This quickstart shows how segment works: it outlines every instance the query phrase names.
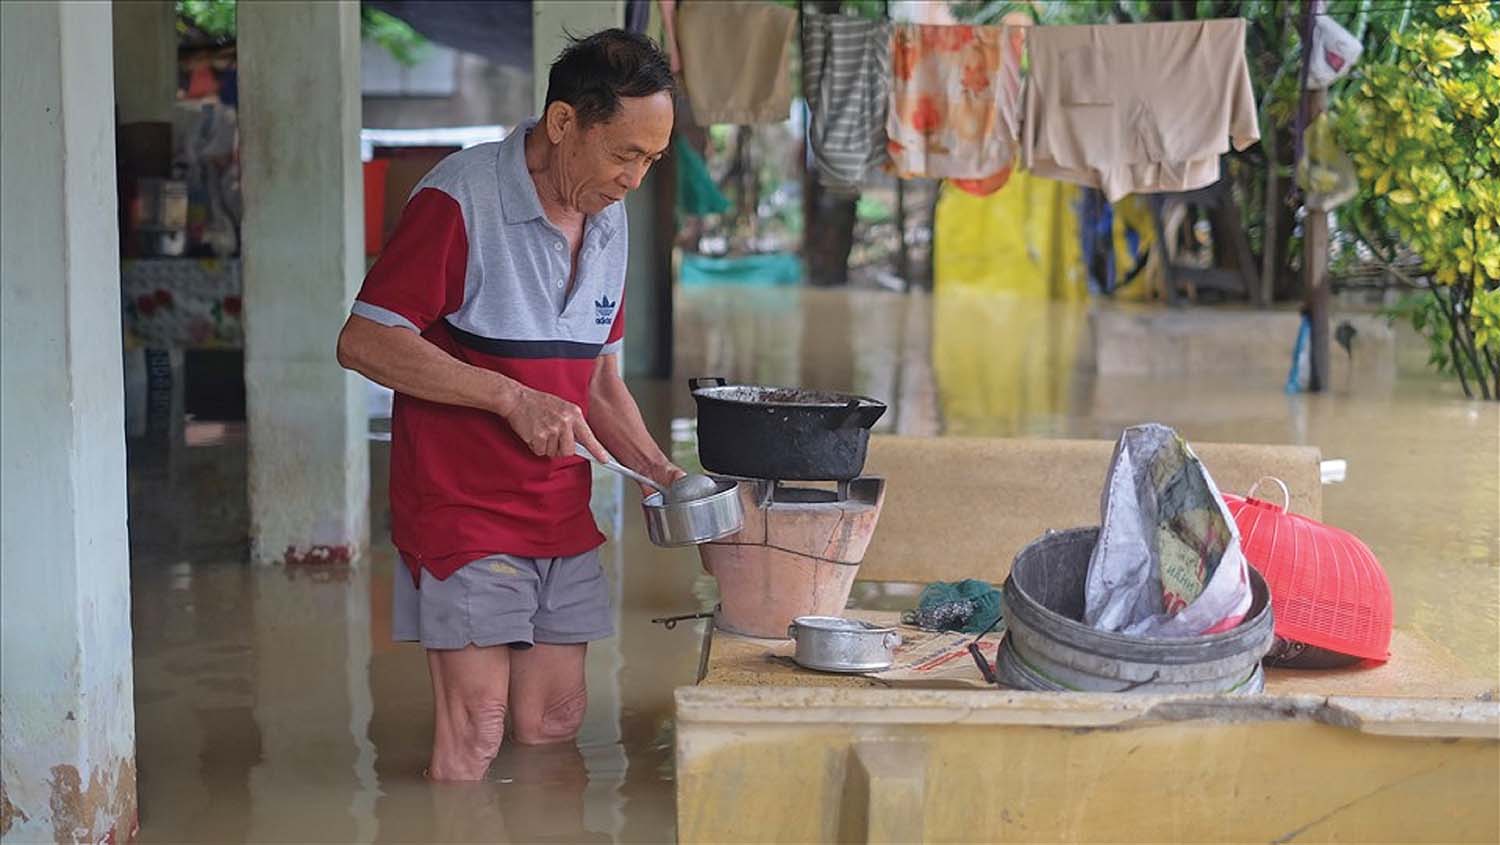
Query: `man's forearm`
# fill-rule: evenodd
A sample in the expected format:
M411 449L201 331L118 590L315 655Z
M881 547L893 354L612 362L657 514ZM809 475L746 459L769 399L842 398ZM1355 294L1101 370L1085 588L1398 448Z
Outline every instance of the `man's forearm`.
M597 374L590 385L590 403L588 421L596 436L619 462L659 482L668 483L679 472L653 439L633 397L612 366Z
M338 356L340 364L396 391L425 400L486 410L504 416L515 403L521 385L501 374L463 363L409 329L382 325L358 316L352 316L339 337Z

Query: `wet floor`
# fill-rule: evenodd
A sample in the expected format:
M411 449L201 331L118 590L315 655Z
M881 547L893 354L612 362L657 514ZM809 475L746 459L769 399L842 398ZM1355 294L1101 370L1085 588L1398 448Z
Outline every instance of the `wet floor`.
M671 693L695 677L701 625L686 623L669 632L650 619L712 606L713 590L692 553L650 547L627 488L610 477L597 480L594 508L611 540L604 555L615 594L617 638L590 647L588 717L578 745L547 749L506 748L482 785L430 786L421 779L432 727L425 664L419 648L389 642L389 615L394 555L383 535L385 444L371 444L377 543L366 566L343 569L256 568L244 565L244 440L237 429L198 424L165 437L171 448L135 448L130 469L141 841L664 841L673 838ZM1152 419L1174 425L1191 440L1305 443L1350 462L1347 482L1325 488L1325 518L1364 538L1386 566L1396 593L1398 621L1446 643L1473 672L1500 676L1500 407L1463 401L1454 387L1412 369L1374 388L1289 398L1265 376L1100 380L1087 372L1087 316L1079 310L1003 301L950 307L923 298L871 292L735 289L680 290L676 380L633 385L653 430L683 461L692 459L691 403L683 380L698 375L861 392L891 401L883 428L904 433L1113 438L1123 425Z

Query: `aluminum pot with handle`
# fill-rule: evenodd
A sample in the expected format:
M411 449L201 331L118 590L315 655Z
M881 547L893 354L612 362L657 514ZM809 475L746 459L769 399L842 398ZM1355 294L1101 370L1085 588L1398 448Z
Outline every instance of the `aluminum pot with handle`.
M795 618L787 633L796 643L794 661L803 667L826 672L855 673L883 671L893 665L895 648L902 643L901 635L892 627L877 625L857 619L823 616L804 616Z
M850 480L863 474L870 429L886 411L886 404L864 396L757 385L731 385L721 378L693 378L688 383L698 409L699 460L706 471L730 476L784 480Z
M667 502L662 492L655 492L646 497L642 504L648 536L655 545L667 547L697 545L738 533L743 528L744 514L737 482L726 479L714 479L715 491L707 496L683 501Z

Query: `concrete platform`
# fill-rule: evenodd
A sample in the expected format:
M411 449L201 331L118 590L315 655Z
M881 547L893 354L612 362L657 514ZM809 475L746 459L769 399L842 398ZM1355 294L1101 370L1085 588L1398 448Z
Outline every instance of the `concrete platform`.
M680 842L1281 842L1308 841L1495 842L1500 833L1500 705L1493 701L1289 695L1172 697L979 691L781 687L692 687L676 693L677 829Z
M1297 841L1494 842L1500 828L1500 709L1490 680L1468 673L1444 647L1416 632L1397 631L1389 663L1332 671L1268 670L1265 693L1253 696L1177 696L1009 691L986 684L966 654L922 677L915 671L850 676L809 671L789 661L794 644L712 633L699 686L676 691L677 808L679 841L1010 842ZM894 624L892 612L855 612L876 623ZM907 642L950 635L932 635L902 627Z

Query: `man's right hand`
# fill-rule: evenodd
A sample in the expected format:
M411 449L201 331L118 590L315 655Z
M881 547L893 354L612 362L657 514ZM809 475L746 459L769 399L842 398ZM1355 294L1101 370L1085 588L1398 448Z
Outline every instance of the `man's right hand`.
M581 444L601 462L607 460L609 455L590 429L581 410L577 405L548 393L518 385L515 393L501 413L520 439L538 456L556 458L572 457L575 453L575 444Z

